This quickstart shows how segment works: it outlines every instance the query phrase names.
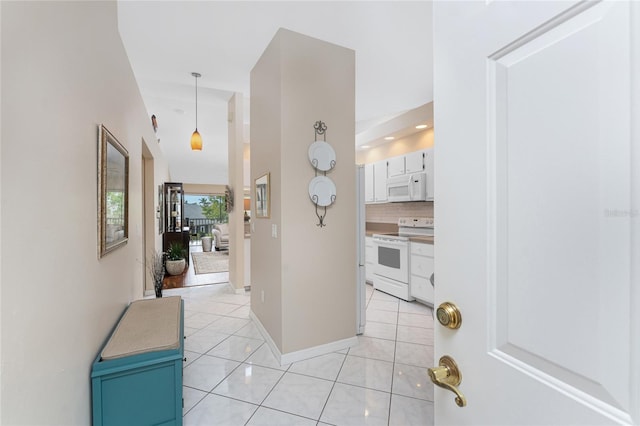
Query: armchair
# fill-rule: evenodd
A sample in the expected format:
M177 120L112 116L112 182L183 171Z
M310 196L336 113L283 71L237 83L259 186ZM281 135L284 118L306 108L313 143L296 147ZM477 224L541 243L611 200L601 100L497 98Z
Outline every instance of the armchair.
M216 251L219 251L223 249L228 249L229 243L229 232L227 223L222 223L214 225L213 233L214 239L214 246Z

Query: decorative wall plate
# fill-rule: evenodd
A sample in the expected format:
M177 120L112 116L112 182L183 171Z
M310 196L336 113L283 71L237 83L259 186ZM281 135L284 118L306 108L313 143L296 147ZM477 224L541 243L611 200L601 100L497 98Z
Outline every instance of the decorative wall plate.
M333 181L329 178L325 176L317 176L310 181L309 188L309 194L312 201L319 206L323 207L331 205L335 201L336 195L336 187Z
M324 141L316 141L310 145L308 152L309 160L315 168L321 171L327 171L335 167L336 161L336 156L335 152L330 144Z

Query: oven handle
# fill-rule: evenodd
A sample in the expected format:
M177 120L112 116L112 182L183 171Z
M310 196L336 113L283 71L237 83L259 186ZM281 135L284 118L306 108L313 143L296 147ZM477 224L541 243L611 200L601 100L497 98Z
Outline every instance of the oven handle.
M374 243L376 243L379 245L391 246L396 247L406 247L408 242L404 241L397 241L399 240L380 238L377 237L373 239Z

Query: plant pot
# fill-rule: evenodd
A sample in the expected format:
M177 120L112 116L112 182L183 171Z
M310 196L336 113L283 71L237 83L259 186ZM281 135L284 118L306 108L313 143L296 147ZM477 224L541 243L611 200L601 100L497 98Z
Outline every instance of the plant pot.
M201 242L202 240L202 248L203 252L210 252L212 249L212 237L202 237Z
M182 259L178 260L166 260L166 262L165 266L166 270L169 275L179 275L183 273L186 264L185 259Z

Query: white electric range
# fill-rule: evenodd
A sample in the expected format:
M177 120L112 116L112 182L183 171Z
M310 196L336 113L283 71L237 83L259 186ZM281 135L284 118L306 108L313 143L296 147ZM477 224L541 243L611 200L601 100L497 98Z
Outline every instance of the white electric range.
M377 256L377 261L374 272L373 287L378 290L382 291L407 301L415 300L411 295L409 284L409 242L411 237L420 236L434 236L434 219L425 217L411 218L404 217L398 220L398 233L373 234L373 240Z

